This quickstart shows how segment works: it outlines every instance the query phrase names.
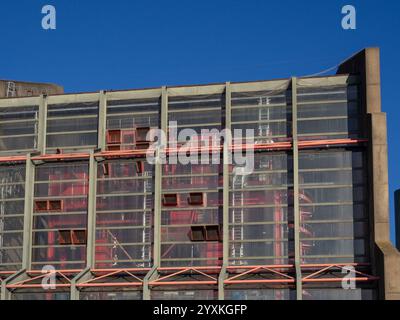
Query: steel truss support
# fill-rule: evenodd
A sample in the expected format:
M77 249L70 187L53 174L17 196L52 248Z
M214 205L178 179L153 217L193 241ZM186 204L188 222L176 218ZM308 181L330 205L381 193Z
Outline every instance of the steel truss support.
M93 287L143 287L143 279L147 273L148 268L119 268L117 269L96 269L90 270L92 277L88 279L83 280L76 284L76 287L80 288ZM124 281L115 282L115 281L106 281L115 278L120 278L120 277L124 279Z
M90 269L86 268L71 281L71 300L78 300L80 291L87 288L135 288L138 290L143 290L143 300L150 300L150 296L149 281L153 280L158 275L157 268L153 267L154 268L127 268L105 269Z
M182 267L178 268L170 267L165 268L159 268L158 270L161 276L154 280L149 282L149 286L159 286L182 285L218 285L218 275L220 272L221 267Z
M73 300L78 300L80 290L87 288L134 288L138 290L143 290L143 299L148 301L151 297L150 293L152 287L171 286L186 286L191 289L195 286L208 286L214 287L222 285L226 287L257 284L270 285L296 285L297 279L292 275L296 265L288 265L231 266L226 267L224 273L221 266L190 267L134 268L104 269L64 270L56 270L45 273L39 270L27 271L23 269L7 278L2 283L1 299L11 299L11 291L21 289L43 290L42 280L50 275L55 277L54 289L69 289ZM300 280L302 284L323 283L340 283L344 281L369 282L376 281L380 278L369 274L370 264L343 263L339 264L306 264L300 265L303 276ZM221 282L221 274L226 274L226 278ZM347 272L354 272L349 278Z
M348 281L352 280L356 282L367 282L379 280L379 278L369 274L365 271L360 271L371 266L368 264L344 263L342 264L303 264L299 266L303 275L300 280L303 284L320 282L318 283L340 283L344 280ZM231 266L227 268L229 276L225 281L226 285L255 284L296 284L298 280L292 274L296 267L295 265L267 265L263 266ZM354 272L354 277L347 277L342 271ZM331 275L336 272L335 276Z
M360 271L371 265L369 264L346 263L348 264L318 264L314 265L312 264L302 265L303 274L307 274L302 278L302 283L327 283L347 281L363 282L376 281L380 278L369 274L365 271ZM351 277L347 276L345 277L332 277L331 274L335 272L341 274L348 273L354 276Z
M289 274L293 266L291 265L274 265L268 266L243 266L233 267L235 266L228 267L229 277L223 282L228 285L239 284L252 284L256 283L261 284L288 284L295 283L295 278Z
M24 279L14 279L14 281L6 285L6 288L14 290L19 289L33 289L54 290L58 288L70 288L72 279L79 270L74 270L47 270L47 272L40 270L36 270L26 271L24 274ZM42 283L45 278L54 278L55 283L51 283L46 281ZM44 288L48 285L48 289Z

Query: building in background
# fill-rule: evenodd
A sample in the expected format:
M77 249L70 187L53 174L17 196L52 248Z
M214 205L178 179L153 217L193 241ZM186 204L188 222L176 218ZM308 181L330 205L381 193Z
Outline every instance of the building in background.
M24 97L37 96L42 95L40 94L47 95L61 94L65 92L62 87L54 84L40 83L26 82L10 80L0 80L0 98Z
M273 300L308 299L400 299L400 253L390 244L389 233L386 115L381 112L379 49L371 48L360 52L341 65L336 75L265 81L157 88L149 89L0 99L0 267L2 299L268 299ZM201 143L199 148L222 158L223 144L211 149L205 144L200 129L254 129L254 172L243 175L242 164L151 164L146 161L146 151L150 144L147 134L151 128L172 129L194 128ZM56 288L44 291L42 267L55 267ZM246 140L236 139L232 147L245 150ZM169 148L165 156L170 157L174 148ZM168 128L170 121L177 122L174 128Z

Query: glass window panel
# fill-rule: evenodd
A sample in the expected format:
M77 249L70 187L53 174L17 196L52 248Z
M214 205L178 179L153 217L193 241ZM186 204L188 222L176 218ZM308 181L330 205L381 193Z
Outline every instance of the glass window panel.
M21 268L22 258L23 235L24 221L24 208L25 186L25 165L15 164L11 166L7 165L0 165L0 270L17 270Z
M4 107L0 108L0 153L26 153L29 151L33 151L37 148L38 118L38 106L30 106L18 107Z

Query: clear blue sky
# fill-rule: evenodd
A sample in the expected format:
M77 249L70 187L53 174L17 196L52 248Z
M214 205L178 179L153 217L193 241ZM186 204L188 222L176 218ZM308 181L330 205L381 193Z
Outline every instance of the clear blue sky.
M79 0L16 0L0 2L0 78L59 83L65 87L66 92L93 91L103 89L122 89L184 84L267 79L306 75L318 72L333 66L364 47L377 46L381 47L383 109L388 115L390 196L391 214L393 218L393 191L400 187L400 172L399 131L400 109L396 97L400 90L396 87L400 73L399 57L400 47L400 1L358 1L314 0L298 1L294 0L266 1L241 0L155 1L115 0L111 1ZM346 4L353 4L357 10L357 31L346 31L341 28L341 7ZM57 31L46 31L41 28L41 7L47 4L53 4L57 10Z

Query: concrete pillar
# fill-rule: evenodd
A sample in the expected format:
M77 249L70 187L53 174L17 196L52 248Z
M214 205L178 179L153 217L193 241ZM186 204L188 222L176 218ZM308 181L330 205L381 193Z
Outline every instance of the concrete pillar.
M302 283L301 260L300 226L300 214L299 191L299 161L298 138L298 131L297 127L298 123L297 116L297 78L293 76L291 80L292 92L292 128L293 150L293 201L294 223L294 235L295 257L296 286L296 300L302 300Z
M99 95L99 99L98 120L98 148L102 151L106 151L106 137L107 115L107 99L105 91L100 91Z
M218 279L218 300L225 300L225 292L224 281L227 277L226 267L229 265L229 184L230 180L229 173L229 154L232 143L231 126L231 98L232 94L231 85L228 81L225 86L225 129L228 131L224 141L223 158L223 205L222 209L223 213L222 222L223 246L223 258L222 267Z
M43 95L41 95L40 103L39 107L38 126L38 138L37 149L41 154L45 154L46 152L46 145L47 139L46 135L47 131L47 96Z
M25 171L25 186L24 209L24 221L23 244L22 267L25 269L30 269L31 264L32 248L32 235L33 213L33 201L34 195L35 173L35 166L31 160L29 153L27 156Z
M92 269L95 267L95 245L96 223L96 205L97 183L97 162L94 156L94 152L91 152L89 162L89 180L88 203L88 209L87 232L87 244L86 267Z
M400 189L395 192L395 216L396 226L395 230L396 236L396 246L399 251L400 249Z
M372 258L373 270L381 279L379 283L379 298L384 299L400 299L400 254L392 244L390 240L389 196L388 185L387 144L386 114L381 112L380 66L380 55L379 48L368 48L363 50L342 64L338 69L339 74L347 73L360 75L360 98L364 113L365 121L365 134L369 140L367 152L368 160L367 158L369 177L369 195L370 203L369 208L370 214L372 245Z

